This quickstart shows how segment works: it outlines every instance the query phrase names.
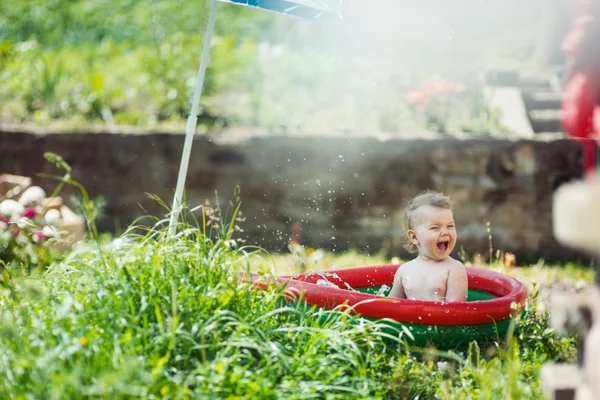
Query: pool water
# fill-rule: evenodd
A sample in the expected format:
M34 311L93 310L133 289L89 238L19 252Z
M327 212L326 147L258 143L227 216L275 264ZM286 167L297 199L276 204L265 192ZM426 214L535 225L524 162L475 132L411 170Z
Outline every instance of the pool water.
M384 285L387 287L382 290L380 286L376 286L360 288L355 288L354 290L364 293L373 294L381 294L387 296L391 290L391 286ZM476 301L489 300L495 297L485 292L469 289L468 294L467 301Z

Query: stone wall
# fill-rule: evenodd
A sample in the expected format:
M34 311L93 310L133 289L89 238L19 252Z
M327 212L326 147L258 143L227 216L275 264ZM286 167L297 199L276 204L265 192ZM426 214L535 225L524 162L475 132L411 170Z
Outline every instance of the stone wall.
M581 153L578 145L568 140L536 141L517 141L493 139L404 139L382 140L370 137L252 137L241 140L218 143L215 137L201 136L195 139L187 181L187 202L196 206L207 199L214 200L216 190L225 208L237 184L241 187L242 209L247 219L243 226L247 240L273 250L284 249L289 239L293 221L301 222L303 243L340 251L353 248L375 252L383 248L395 255L407 255L401 248L403 204L421 190L429 188L443 191L453 197L459 237L457 248L463 247L469 254L489 252L486 222L490 223L494 247L532 258L543 257L547 259L576 257L575 253L558 245L552 236L552 193L561 183L582 176ZM184 136L168 134L125 135L104 133L40 134L17 132L0 132L0 172L28 175L50 191L56 182L36 177L38 173L56 173L55 168L43 159L43 152L50 151L61 154L73 168L73 177L87 187L91 196L102 195L106 200L105 216L99 223L100 229L114 232L147 213L161 217L165 211L145 193L157 195L170 205L177 176Z

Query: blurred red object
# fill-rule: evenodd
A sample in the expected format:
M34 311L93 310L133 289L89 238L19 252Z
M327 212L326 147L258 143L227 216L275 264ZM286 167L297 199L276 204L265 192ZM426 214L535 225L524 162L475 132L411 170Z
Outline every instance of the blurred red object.
M566 132L575 139L583 141L584 149L584 167L587 174L594 171L596 164L596 142L598 138L596 127L600 124L595 120L595 113L600 111L600 2L596 0L579 0L574 3L576 8L572 28L561 45L566 57L565 85L562 103L562 115L561 122Z

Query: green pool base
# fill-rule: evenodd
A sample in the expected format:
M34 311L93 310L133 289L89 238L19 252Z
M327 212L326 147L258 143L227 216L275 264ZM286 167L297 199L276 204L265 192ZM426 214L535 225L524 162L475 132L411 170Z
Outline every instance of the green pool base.
M367 321L376 323L385 334L391 336L385 340L389 343L397 342L394 338L404 339L410 346L425 347L433 347L443 350L466 348L470 342L475 341L482 345L491 344L505 338L511 324L511 319L496 322L492 321L487 324L450 326L444 325L433 325L404 323L396 321L359 316L361 317L350 319L351 323L358 324ZM484 292L469 290L467 301L479 301L492 299L492 296ZM375 294L379 292L379 287L355 289L365 293ZM324 319L335 317L343 318L343 312L333 312L323 315ZM298 308L307 311L314 308L299 304L293 304Z

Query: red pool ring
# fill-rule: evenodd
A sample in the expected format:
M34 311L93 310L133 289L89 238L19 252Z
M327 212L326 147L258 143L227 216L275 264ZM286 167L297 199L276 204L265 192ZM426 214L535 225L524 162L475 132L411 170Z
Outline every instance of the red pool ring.
M351 307L353 311L365 317L380 319L387 318L403 323L450 326L488 324L509 319L515 312L515 305L523 308L527 299L527 289L515 279L490 270L471 267L467 267L469 289L484 292L494 297L493 299L476 301L447 303L388 298L346 289L346 284L355 289L386 285L391 286L396 272L400 265L377 265L361 267L277 277L278 281L287 282L286 290L289 300L297 300L300 295L307 305L333 309L337 307ZM317 284L317 281L324 279L338 286L337 288ZM259 279L256 275L253 280Z

